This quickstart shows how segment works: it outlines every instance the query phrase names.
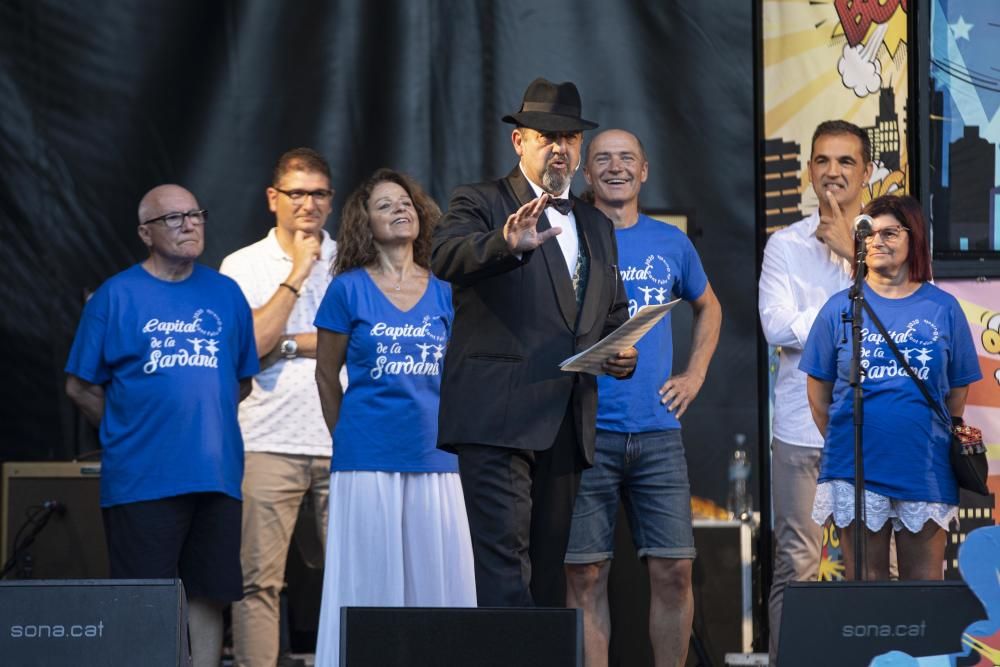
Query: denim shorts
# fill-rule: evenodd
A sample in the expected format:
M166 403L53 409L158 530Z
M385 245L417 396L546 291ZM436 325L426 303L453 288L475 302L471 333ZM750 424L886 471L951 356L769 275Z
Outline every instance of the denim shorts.
M633 540L640 558L651 557L677 559L693 559L695 554L686 461L680 429L643 433L621 433L598 430L597 435L594 467L584 470L574 508L570 535L565 562L571 564L585 564L610 560L613 556L615 527L619 498L624 502Z

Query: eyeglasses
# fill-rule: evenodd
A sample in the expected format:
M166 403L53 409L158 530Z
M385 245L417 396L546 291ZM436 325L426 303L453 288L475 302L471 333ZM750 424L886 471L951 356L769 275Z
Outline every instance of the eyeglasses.
M873 231L871 235L865 238L865 242L869 244L873 243L876 237L880 236L883 242L888 243L892 243L896 241L902 232L908 231L905 227L899 226L895 226Z
M315 204L327 204L332 198L334 192L328 189L306 190L285 190L275 187L276 191L287 196L293 204L300 205L305 201L306 197L312 197Z
M156 223L163 223L168 229L175 229L179 228L183 225L185 218L189 218L194 225L203 225L207 220L207 209L193 209L186 212L173 212L147 220L140 224L145 225Z
M574 146L579 144L582 140L582 132L559 132L555 131L547 132L532 130L537 136L536 142L543 146L547 146L554 143L558 143L564 141L567 145Z

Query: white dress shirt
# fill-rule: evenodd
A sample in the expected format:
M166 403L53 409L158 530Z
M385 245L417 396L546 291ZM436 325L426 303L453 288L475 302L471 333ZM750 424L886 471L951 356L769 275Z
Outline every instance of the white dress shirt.
M567 265L568 273L572 279L576 269L579 251L579 237L574 214L571 210L566 216L553 207L547 207L544 211L551 227L563 230L556 237ZM525 177L537 198L546 192L531 180L525 172ZM569 184L557 198L568 198L570 189ZM519 165L523 174L525 169Z
M775 438L792 445L815 447L823 447L823 438L814 424L806 395L806 374L798 369L803 347L819 310L832 295L850 286L851 265L814 236L820 220L817 213L773 234L766 245L759 285L759 311L764 335L769 344L782 348L775 386L772 432Z

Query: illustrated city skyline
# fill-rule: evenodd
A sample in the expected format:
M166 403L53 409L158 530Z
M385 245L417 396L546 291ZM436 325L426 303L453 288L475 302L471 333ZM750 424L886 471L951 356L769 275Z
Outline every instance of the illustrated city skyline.
M943 144L945 116L945 92L935 91L931 105L931 150L930 207L934 237L934 253L981 253L1000 252L1000 188L996 184L995 170L997 145L980 136L978 127L965 124L962 136L947 145ZM777 138L765 140L764 161L766 226L769 233L803 218L802 149L798 142ZM895 92L889 87L881 89L879 96L879 112L872 126L863 128L868 134L872 144L872 159L890 173L901 169L900 158L901 131L895 109Z

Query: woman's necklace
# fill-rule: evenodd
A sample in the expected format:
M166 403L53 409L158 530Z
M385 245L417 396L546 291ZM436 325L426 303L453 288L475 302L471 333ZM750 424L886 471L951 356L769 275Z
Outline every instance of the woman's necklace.
M382 267L379 267L379 272L383 277L387 281L394 291L401 291L401 284L402 278L396 278L394 286L392 284L393 278L388 275Z

